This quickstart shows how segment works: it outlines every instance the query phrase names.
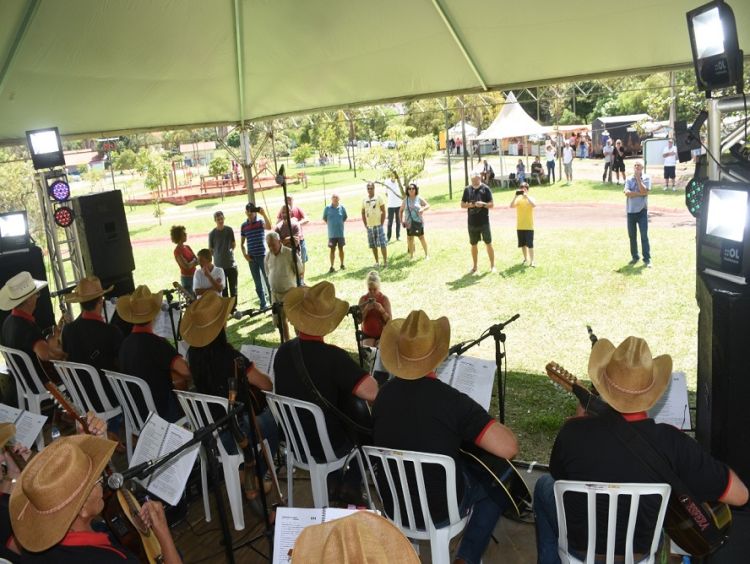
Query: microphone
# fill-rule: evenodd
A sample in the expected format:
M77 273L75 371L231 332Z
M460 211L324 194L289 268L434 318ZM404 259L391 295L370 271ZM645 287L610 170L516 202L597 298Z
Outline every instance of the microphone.
M117 490L122 487L126 480L136 477L151 466L153 463L152 459L126 470L121 473L113 472L107 479L107 487L113 490Z
M246 310L236 310L232 315L233 318L238 320L244 317L248 316L252 316L267 312L272 310L272 306L261 309L255 309L251 308Z
M176 302L163 302L160 307L162 312L167 312L171 310L179 310L180 308L180 304Z
M470 341L464 341L450 347L448 353L449 356L453 354L457 354L458 355L462 353L463 351L463 347Z
M500 330L504 329L506 325L508 325L516 320L521 316L518 313L514 315L511 318L504 322L497 324L492 328Z
M589 338L592 344L592 347L598 341L598 337L594 334L591 326L590 325L586 325L587 330Z

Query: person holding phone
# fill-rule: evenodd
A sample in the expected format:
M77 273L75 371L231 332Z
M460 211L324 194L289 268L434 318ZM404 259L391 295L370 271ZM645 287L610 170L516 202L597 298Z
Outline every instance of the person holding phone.
M642 161L638 160L633 163L634 172L625 182L623 191L626 198L627 223L631 257L630 266L635 265L639 259L637 239L637 231L640 230L641 245L644 267L651 268L650 244L648 236L648 211L647 207L648 195L651 189L651 181L650 176L644 173L644 166Z
M380 291L381 281L378 272L373 270L369 272L366 279L367 289L367 293L361 297L358 304L361 309L362 315L362 320L363 346L377 346L384 327L391 320L392 316L391 306L389 298Z
M532 197L528 194L529 186L527 182L522 182L509 206L516 209L518 247L522 249L524 259L522 265L527 265L531 267L535 267L534 256L534 233L533 214L536 203Z

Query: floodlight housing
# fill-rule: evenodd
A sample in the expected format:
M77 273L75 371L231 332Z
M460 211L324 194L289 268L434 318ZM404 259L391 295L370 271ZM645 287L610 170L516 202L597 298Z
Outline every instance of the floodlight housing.
M0 253L10 252L29 249L30 244L27 214L26 210L9 212L0 213Z
M706 181L703 186L703 202L700 215L698 239L698 270L742 285L746 285L750 276L750 184L724 181Z
M57 127L32 130L26 132L28 146L32 159L33 165L36 170L64 166L65 162L60 134Z
M736 86L739 92L742 92L743 72L743 54L739 48L735 18L731 7L722 0L715 0L686 13L696 78L698 87L710 98L712 90Z

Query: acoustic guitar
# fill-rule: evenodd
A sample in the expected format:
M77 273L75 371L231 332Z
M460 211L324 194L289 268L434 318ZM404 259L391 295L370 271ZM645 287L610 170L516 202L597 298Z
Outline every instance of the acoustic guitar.
M140 506L132 492L122 487L115 492L107 488L103 488L104 507L102 515L109 529L123 546L139 556L139 560L151 564L161 564L163 560L160 544L150 529L139 516ZM62 409L82 427L84 433L90 434L86 419L80 414L61 390L51 382L46 382L45 386L61 409ZM108 475L112 472L111 462L105 470Z
M471 464L488 473L495 482L504 492L511 503L504 513L514 518L522 518L530 512L532 507L532 496L524 479L510 461L501 457L494 455L471 443L466 443L461 446L460 451L465 459Z
M702 557L714 552L727 540L732 521L731 509L723 502L698 502L686 494L677 494L673 489L668 505L664 527L671 539L684 550L693 556ZM612 411L611 407L599 397L592 394L578 383L577 378L557 363L551 362L546 365L546 372L551 380L576 396L587 413L597 415ZM711 519L717 534L707 534L706 530L710 528L705 518Z

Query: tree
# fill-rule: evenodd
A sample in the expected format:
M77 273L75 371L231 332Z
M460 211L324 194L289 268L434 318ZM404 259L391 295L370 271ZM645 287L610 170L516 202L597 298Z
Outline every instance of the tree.
M30 161L15 159L10 151L0 148L0 186L3 194L0 200L0 211L15 211L26 210L28 218L30 231L36 240L41 240L41 236L44 230L42 215L33 180L34 171Z
M300 164L304 164L306 160L314 154L314 150L312 146L308 143L303 143L293 150L292 155L294 162Z
M138 151L136 170L140 173L144 175L144 185L151 193L154 206L154 216L157 217L160 225L162 212L160 206L160 202L161 190L171 171L170 163L164 160L160 154L153 150Z
M112 154L113 165L116 170L122 171L135 169L137 165L137 160L138 160L136 152L131 149L126 148L118 152Z
M380 146L372 147L368 154L363 159L369 167L381 171L386 175L394 175L403 197L405 193L405 186L417 178L424 172L426 161L433 153L435 146L434 136L428 135L417 137L410 137L415 128L398 121L388 126L385 131L386 138L395 141L396 145L394 149L390 149Z
M228 158L223 154L217 154L210 162L208 167L208 171L211 176L218 177L222 176L229 173L230 169L230 163Z

